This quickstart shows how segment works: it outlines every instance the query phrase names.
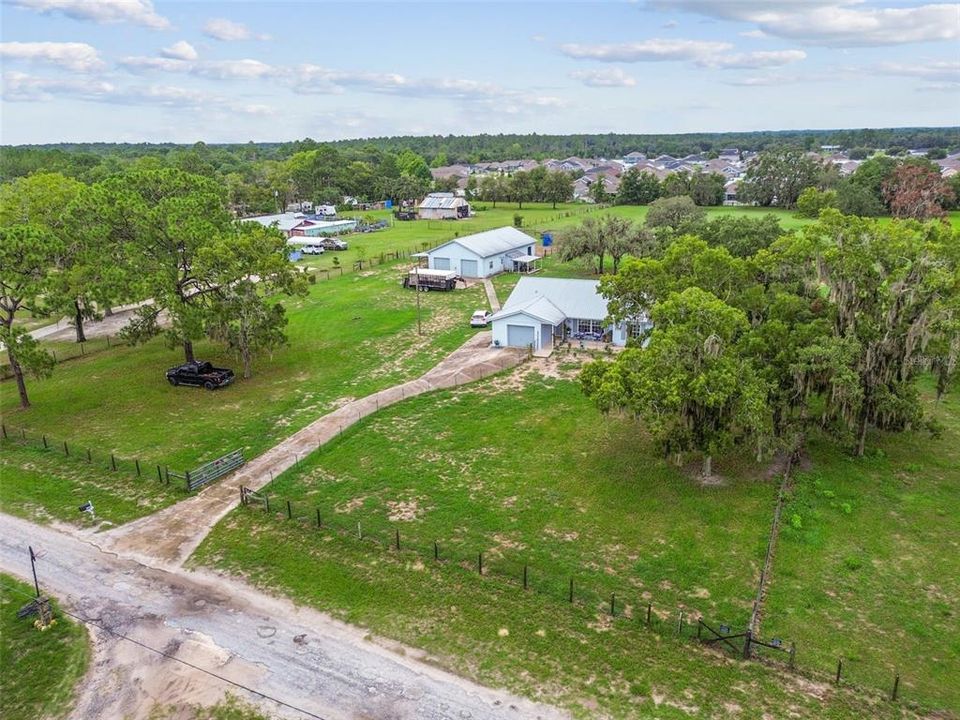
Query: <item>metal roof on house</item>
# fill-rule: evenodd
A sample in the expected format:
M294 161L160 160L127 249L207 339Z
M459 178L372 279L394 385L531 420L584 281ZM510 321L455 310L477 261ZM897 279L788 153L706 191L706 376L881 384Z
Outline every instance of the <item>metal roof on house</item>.
M454 243L458 244L482 258L489 257L512 250L533 245L534 239L513 227L507 226L466 236L449 241L427 252L431 254L442 248Z
M543 322L547 322L555 326L563 322L568 317L548 299L544 297L535 297L521 304L503 308L491 317L491 321L498 320L520 314L525 314Z
M574 318L592 320L604 320L607 316L607 301L599 293L599 281L594 280L559 278L521 277L501 311L493 317L504 316L532 305L535 300L546 300L565 318ZM545 312L545 305L537 304L538 309Z
M247 218L242 219L245 222L255 222L266 227L274 226L283 231L288 231L301 224L305 220L306 216L302 213L291 213L274 214Z
M458 197L451 193L434 193L426 196L419 206L420 209L452 209L466 204L466 202L462 197Z

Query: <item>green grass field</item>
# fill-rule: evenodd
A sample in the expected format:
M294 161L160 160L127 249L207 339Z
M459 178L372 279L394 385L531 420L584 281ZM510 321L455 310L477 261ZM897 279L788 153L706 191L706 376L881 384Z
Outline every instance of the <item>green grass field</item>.
M339 399L359 397L421 374L474 333L467 324L471 311L487 304L481 286L450 293L422 293L424 335L417 335L415 294L399 286L400 272L387 266L316 283L308 297L287 302L289 345L255 363L255 376L214 392L168 386L163 377L165 369L182 361L182 354L158 339L139 347L120 347L58 366L50 379L29 381L32 408L20 411L14 384L8 381L0 384L0 407L7 425L52 435L79 445L182 470L241 447L252 457L332 408ZM235 360L205 341L196 346L197 357L236 367Z
M56 521L84 527L108 528L152 513L186 497L186 491L178 485L167 485L159 483L155 466L143 467L143 477L138 479L129 462L121 462L119 471L113 472L102 454L88 464L80 448L74 448L74 456L64 457L61 447L54 444L46 451L34 441L29 446L10 440L0 445L0 511L19 516L38 522ZM78 507L89 501L94 505L95 517L78 511Z
M20 619L15 612L35 595L33 587L0 573L0 716L7 720L31 720L60 718L66 714L73 702L74 689L86 671L90 656L87 634L84 628L65 617L55 609L56 624L42 632L33 625L36 616Z
M895 672L903 674L901 689L909 696L923 697L929 704L960 713L960 634L960 495L960 397L947 395L938 407L930 403L934 415L946 428L942 439L934 440L922 432L886 437L873 443L874 451L863 459L853 459L834 446L821 441L811 443L812 469L797 476L795 490L784 512L785 522L766 605L765 633L781 634L797 641L803 661L830 670L843 656L847 675L853 683L891 686Z
M900 708L880 701L891 679L883 671L855 677L868 691L859 701L820 682L808 683L695 649L673 637L678 609L741 628L749 615L777 486L749 462L729 462L719 470L729 479L722 487L702 487L652 454L636 424L624 418L604 419L568 380L531 377L522 389L510 374L466 388L416 398L382 412L267 486L277 512L271 516L251 507L238 509L218 525L191 561L232 572L382 634L424 648L441 663L482 681L570 707L586 718L603 711L615 717L678 717L737 706L746 717L777 716L788 706L793 717L860 717L866 711L879 717L900 716ZM821 660L839 646L849 653L859 638L859 627L849 623L825 639L821 621L805 628L776 619L804 608L810 593L769 600L762 636L798 642L800 669L829 673ZM900 688L907 700L941 708L957 708L953 694L942 686L960 667L944 648L939 677L921 678L932 661L915 645L896 643L888 652L915 670ZM910 622L933 623L949 645L949 618L914 604ZM818 562L807 548L797 561L812 589L818 587ZM648 599L661 614L657 634L638 627ZM917 546L935 553L941 536L932 530ZM619 620L609 620L610 591L617 591ZM567 577L576 577L576 604L567 603ZM521 590L522 564L529 563L531 591ZM876 600L864 593L858 611L869 612ZM292 499L296 522L285 520L285 499ZM320 508L328 530L315 529L315 508ZM484 551L485 578L476 573L478 551ZM432 561L432 541L439 540L442 563ZM773 593L788 574L777 565ZM916 438L881 439L907 448ZM954 573L955 559L938 564L942 573ZM909 623L902 619L883 631L893 634ZM399 528L402 551L389 549ZM835 469L827 463L819 474L829 477ZM356 539L356 523L361 523L364 540Z

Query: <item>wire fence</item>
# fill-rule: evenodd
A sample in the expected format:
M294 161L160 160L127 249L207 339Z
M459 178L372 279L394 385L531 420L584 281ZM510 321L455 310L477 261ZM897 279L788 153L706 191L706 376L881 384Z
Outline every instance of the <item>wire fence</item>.
M520 592L538 595L588 616L590 622L603 622L612 627L639 626L663 636L689 641L743 658L757 661L820 683L854 688L861 692L894 701L903 701L900 673L894 671L886 688L878 688L876 676L865 664L838 657L837 667L829 668L806 659L796 644L777 637L764 638L753 634L749 610L733 622L718 622L705 618L696 610L653 600L644 596L621 577L613 576L606 580L589 573L567 573L531 563L502 551L491 552L480 547L470 548L464 539L425 539L380 514L360 517L298 500L240 487L240 500L244 511L274 522L295 523L304 534L330 533L369 549L376 548L404 561L413 560L476 575ZM908 700L907 707L921 707L916 703Z
M107 335L91 338L81 342L72 342L68 340L60 341L52 341L47 348L52 357L54 363L58 364L100 353L129 344L120 337ZM14 375L5 352L0 357L0 382L13 379Z
M188 492L187 484L183 482L183 478L188 477L188 473L171 470L166 464L159 464L140 458L130 458L122 457L98 448L94 449L79 443L61 439L51 435L21 428L14 428L5 423L0 423L0 443L14 443L24 447L31 447L47 450L54 454L64 462L78 465L83 464L93 468L148 481L153 481L172 489Z

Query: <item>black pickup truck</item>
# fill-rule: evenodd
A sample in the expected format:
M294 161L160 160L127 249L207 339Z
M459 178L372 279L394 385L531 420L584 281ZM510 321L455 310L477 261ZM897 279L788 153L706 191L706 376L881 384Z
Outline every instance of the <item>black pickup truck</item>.
M201 386L209 390L226 386L234 381L234 372L229 369L213 367L208 361L194 361L166 370L166 377L169 383L174 386L183 385Z

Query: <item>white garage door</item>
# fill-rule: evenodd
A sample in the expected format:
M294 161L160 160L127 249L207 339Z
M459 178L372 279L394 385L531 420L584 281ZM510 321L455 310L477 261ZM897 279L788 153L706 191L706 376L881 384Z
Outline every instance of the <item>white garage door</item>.
M435 257L433 260L434 269L441 270L451 270L450 262L450 258Z
M534 328L529 326L507 325L507 345L513 347L527 347L534 344Z
M461 275L464 277L479 277L478 268L478 260L471 260L463 259L461 262Z

